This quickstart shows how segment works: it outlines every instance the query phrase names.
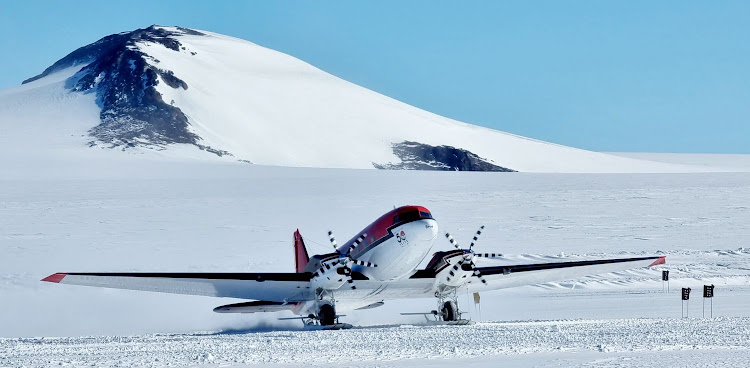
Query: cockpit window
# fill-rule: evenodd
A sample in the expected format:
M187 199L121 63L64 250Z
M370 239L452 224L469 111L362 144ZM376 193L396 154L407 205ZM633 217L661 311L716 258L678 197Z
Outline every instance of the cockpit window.
M394 220L393 222L394 224L407 222L415 221L420 219L420 212L418 211L412 211L404 213L394 216Z
M420 217L423 219L433 219L432 215L428 212L426 212L420 211Z

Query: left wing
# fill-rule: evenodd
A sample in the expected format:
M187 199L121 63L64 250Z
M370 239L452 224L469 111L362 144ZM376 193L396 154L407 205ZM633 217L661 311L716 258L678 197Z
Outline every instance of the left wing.
M45 278L41 281L57 283L134 290L218 297L226 297L261 300L279 302L291 302L311 300L314 296L310 289L310 273L56 273Z

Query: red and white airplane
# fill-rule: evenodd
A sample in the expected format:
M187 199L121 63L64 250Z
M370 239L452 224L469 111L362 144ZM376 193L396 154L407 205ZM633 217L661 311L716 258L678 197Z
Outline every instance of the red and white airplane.
M221 313L247 313L289 310L308 322L327 326L337 324L337 312L356 309L367 309L382 306L387 299L436 298L439 308L431 313L445 322L459 321L461 315L457 306L457 292L478 292L555 281L568 280L590 275L664 264L665 256L645 257L477 267L473 260L477 257L495 257L497 254L477 253L472 249L483 227L478 231L469 247L464 249L446 232L445 236L456 249L436 252L423 270L417 268L430 252L438 235L438 223L427 208L419 206L405 206L387 212L338 248L334 235L328 232L335 252L309 257L298 229L294 234L295 273L105 273L97 272L75 273L57 273L42 279L46 282L159 292L245 299L253 301L216 307L213 311Z

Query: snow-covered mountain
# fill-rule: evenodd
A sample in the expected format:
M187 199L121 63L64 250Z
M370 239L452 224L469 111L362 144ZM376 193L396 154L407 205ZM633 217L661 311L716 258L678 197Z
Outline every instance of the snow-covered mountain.
M209 32L177 27L151 27L108 36L74 51L19 87L0 92L0 145L12 154L37 155L40 160L71 152L86 158L108 151L164 156L228 160L267 165L317 167L545 172L687 172L705 170L698 167L658 163L577 149L518 136L453 120L419 109L333 76L291 56L242 40Z

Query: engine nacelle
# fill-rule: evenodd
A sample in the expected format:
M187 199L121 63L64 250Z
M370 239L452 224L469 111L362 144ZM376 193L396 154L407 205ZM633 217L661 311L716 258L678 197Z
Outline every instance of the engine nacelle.
M462 256L456 256L448 260L449 266L437 273L436 280L437 285L442 285L454 287L466 284L470 279L473 274L473 270L467 260Z
M321 263L321 267L317 270L313 272L311 283L312 289L336 290L342 286L350 280L351 269L338 259L333 259Z
M446 287L456 287L466 284L471 278L473 274L473 270L470 263L470 258L466 257L471 255L463 250L454 250L452 251L438 252L434 254L433 258L426 267L435 273L435 289L440 290Z

